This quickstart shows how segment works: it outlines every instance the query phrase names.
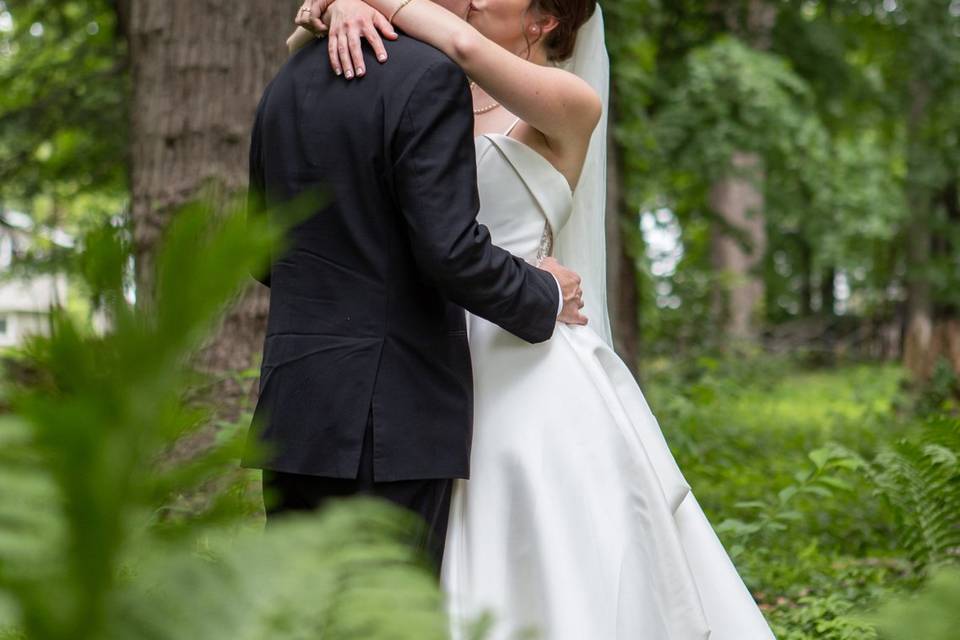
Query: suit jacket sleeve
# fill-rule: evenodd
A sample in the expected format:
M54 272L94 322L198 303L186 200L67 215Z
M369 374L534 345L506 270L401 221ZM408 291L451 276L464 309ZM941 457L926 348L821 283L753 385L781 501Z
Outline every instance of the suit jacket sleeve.
M246 207L246 215L248 219L266 215L265 185L262 133L262 125L263 103L266 98L266 91L257 111L252 131L249 158L249 178ZM261 271L250 273L254 278L266 286L270 288L270 263L268 262Z
M407 227L418 267L451 301L529 342L541 342L551 338L556 322L559 297L556 282L552 275L535 267L492 244L488 229L476 221L479 207L471 98L465 75L452 61L444 60L432 65L420 76L405 106L394 141L394 177L399 205Z

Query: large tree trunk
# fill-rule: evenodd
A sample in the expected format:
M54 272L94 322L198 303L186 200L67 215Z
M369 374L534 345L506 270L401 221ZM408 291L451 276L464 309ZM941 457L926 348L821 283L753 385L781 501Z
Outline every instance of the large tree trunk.
M712 303L714 316L727 336L749 340L756 339L758 331L757 322L759 308L764 298L764 285L762 277L755 272L766 251L766 232L763 212L765 201L760 187L764 178L763 163L756 153L735 152L730 163L736 173L715 183L710 190L710 207L720 218L711 231L711 264L727 285L716 289Z
M624 241L624 224L631 224L636 228L636 214L629 211L624 186L623 151L614 135L614 127L612 121L608 131L608 170L606 219L607 241L607 292L615 349L636 377L639 371L639 320L637 316L638 303L636 267L628 242Z
M222 204L246 187L249 133L256 104L264 87L286 56L284 43L298 2L249 0L141 0L117 4L128 36L132 81L131 178L133 227L138 302L150 305L153 284L153 266L156 246L177 207L200 197L210 197ZM221 327L198 356L197 365L212 375L250 367L261 345L268 300L266 289L253 284L228 312ZM235 407L249 389L230 383L217 389L221 408Z

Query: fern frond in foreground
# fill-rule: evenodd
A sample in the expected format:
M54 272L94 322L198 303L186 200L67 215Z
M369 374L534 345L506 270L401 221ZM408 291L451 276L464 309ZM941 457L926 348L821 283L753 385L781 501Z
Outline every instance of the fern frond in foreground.
M30 381L6 390L13 413L0 418L0 637L40 640L90 640L378 638L403 640L445 638L445 622L436 582L407 542L416 536L418 524L405 512L374 502L342 503L320 516L304 516L279 523L264 534L243 522L244 511L219 508L215 517L168 522L157 516L171 498L229 470L234 439L189 462L189 467L158 468L157 461L176 439L204 424L205 413L183 403L191 377L187 365L191 354L213 327L223 310L278 241L276 231L238 213L220 214L198 205L178 213L158 257L155 299L138 309L125 301L122 270L128 255L121 233L106 228L89 237L75 269L111 318L112 329L104 335L89 334L67 314L55 310L52 335L28 344L24 363L33 372Z
M862 467L876 487L876 492L890 502L900 520L901 528L900 545L909 556L917 571L922 572L929 566L960 557L960 422L945 417L928 421L922 436L914 440L903 439L891 444L872 461Z

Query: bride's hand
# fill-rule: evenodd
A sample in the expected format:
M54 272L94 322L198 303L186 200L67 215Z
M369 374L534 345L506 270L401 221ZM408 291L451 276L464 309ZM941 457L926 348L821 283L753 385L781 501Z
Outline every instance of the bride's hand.
M328 27L328 50L332 68L337 75L343 74L347 79L363 76L365 72L361 38L367 38L378 60L382 63L387 60L387 53L380 35L394 41L398 36L387 18L362 0L337 0L324 12L324 18Z
M319 37L328 31L328 24L321 18L334 0L305 0L295 16L295 24L300 27L309 31Z

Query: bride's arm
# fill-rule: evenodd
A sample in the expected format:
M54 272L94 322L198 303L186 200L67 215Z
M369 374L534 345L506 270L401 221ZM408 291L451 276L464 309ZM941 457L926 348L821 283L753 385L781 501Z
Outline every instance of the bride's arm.
M589 137L600 118L602 107L601 100L587 83L575 75L554 67L538 65L511 53L485 37L464 20L436 4L425 0L412 0L395 15L403 0L363 0L384 15L394 17L394 24L408 34L440 49L449 56L492 97L547 137L548 142Z
M291 55L313 40L317 36L303 27L298 26L292 34L288 38L286 42L288 50Z
M300 10L295 20L298 29L287 39L288 51L292 54L310 42L314 36L328 35L328 52L332 66L337 75L344 74L347 79L365 74L363 54L360 41L361 37L367 39L380 63L386 62L388 56L380 35L394 41L398 36L389 21L373 7L359 0L308 0Z

